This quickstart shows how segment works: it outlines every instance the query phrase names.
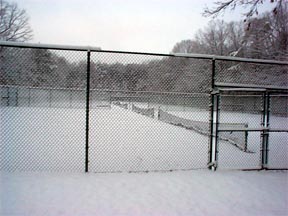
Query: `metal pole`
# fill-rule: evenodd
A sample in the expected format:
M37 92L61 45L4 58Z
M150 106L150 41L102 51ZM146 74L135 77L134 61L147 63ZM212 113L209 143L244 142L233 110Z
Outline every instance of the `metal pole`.
M261 133L262 142L261 151L261 169L265 169L266 168L267 156L267 149L268 133L267 129L268 125L268 102L267 97L268 99L267 92L266 92L264 93L263 94L263 99L262 118L262 122L261 124L264 128Z
M243 132L245 133L245 140L244 143L245 141L244 146L244 152L246 152L248 147L248 131ZM246 123L245 128L248 128L248 124L247 125Z
M88 172L89 154L89 119L90 97L90 58L91 54L89 49L87 52L87 72L86 89L86 135L85 152L85 172Z
M210 98L210 102L209 106L210 110L210 138L209 142L208 159L208 164L212 164L213 160L213 150L212 152L213 147L214 131L214 96L213 92L215 87L215 59L212 59L212 68L211 83ZM207 167L210 169L213 167L210 165Z
M215 127L215 144L214 148L215 154L214 159L215 163L214 166L214 170L216 171L218 163L218 150L219 134L218 136L219 132L219 121L220 113L219 111L220 95L216 95L216 117L215 122L216 120Z
M266 152L265 155L266 156L265 159L265 165L267 169L268 161L269 145L269 129L268 129L270 125L270 95L267 91L266 98L266 128L267 126L266 134L265 139L266 137L266 143L265 141L266 145L265 148Z
M208 160L208 164L212 164L213 160L213 155L212 151L213 147L214 131L214 93L213 95L211 91L210 100L210 106L209 104L210 110L210 132L209 145L208 158L209 156ZM207 167L210 169L213 167L210 165Z
M213 91L215 87L216 73L216 61L213 57L212 62L212 80L211 85Z

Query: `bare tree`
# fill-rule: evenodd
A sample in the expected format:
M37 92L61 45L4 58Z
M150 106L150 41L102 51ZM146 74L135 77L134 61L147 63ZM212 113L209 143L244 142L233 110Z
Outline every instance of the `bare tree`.
M224 55L243 56L244 49L242 48L243 44L243 38L245 34L243 24L242 22L233 22L227 23L222 20L212 20L206 27L202 29L197 31L195 35L193 40L183 40L175 44L172 50L173 53L177 52L184 53L198 53L207 54Z
M277 4L277 13L273 12L263 14L258 17L251 19L249 23L249 28L246 28L245 35L243 39L245 47L247 51L247 57L258 58L262 58L282 60L287 60L288 56L288 2L285 3L281 4Z
M235 22L233 21L227 24L227 41L228 45L229 55L234 56L242 57L245 55L244 42L243 38L244 38L245 33L244 29L243 24L242 22Z
M8 1L4 0L0 0L0 40L9 41L17 41L24 42L30 40L32 37L32 30L29 24L29 18L25 10L21 9L19 9L16 3L9 3Z
M277 7L270 16L271 23L270 27L272 30L274 45L276 53L275 53L278 58L284 60L288 60L288 2L281 2L283 3L277 5Z
M183 40L175 44L172 50L172 53L201 53L201 48L198 42L194 40Z
M259 16L254 17L253 15L258 15L258 8L265 0L220 0L214 2L215 8L205 8L203 15L208 16L216 17L227 9L233 10L237 7L249 8L245 15L244 23L245 21L247 23L243 27L245 30L243 40L234 40L235 44L239 47L234 56L239 56L243 55L247 57L258 58L263 58L287 60L288 54L288 4L287 0L268 0L272 3L277 3L270 13L262 14ZM246 53L242 54L244 50Z

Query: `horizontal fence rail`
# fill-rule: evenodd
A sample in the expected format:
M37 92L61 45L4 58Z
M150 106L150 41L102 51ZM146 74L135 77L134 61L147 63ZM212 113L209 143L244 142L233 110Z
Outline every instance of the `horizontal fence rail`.
M7 42L0 42L0 88L1 92L0 171L79 171L104 173L109 172L137 172L206 169L288 169L288 124L288 62L196 54L165 54L102 50L96 47L84 46L69 46Z

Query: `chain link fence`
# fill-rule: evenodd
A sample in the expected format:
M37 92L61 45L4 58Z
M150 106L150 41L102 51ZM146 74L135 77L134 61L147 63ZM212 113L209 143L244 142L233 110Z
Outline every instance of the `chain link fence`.
M89 161L89 170L96 172L113 172L126 171L130 172L185 169L198 169L207 167L208 147L208 138L178 126L167 123L159 120L158 116L159 110L164 109L183 113L187 107L202 111L193 116L199 116L207 114L209 101L208 90L203 84L208 86L210 82L207 69L207 60L188 59L159 55L101 52L91 52L91 59L91 76L90 89L111 89L111 99L112 109L108 111L104 110L95 110L90 112ZM199 101L192 93L197 91L201 97Z
M262 125L262 118L261 118L263 103L262 95L253 94L252 92L244 94L240 92L220 95L219 112L219 125L227 123L231 123L230 128L224 127L224 131L221 131L221 126L219 126L219 154L218 161L219 169L242 169L243 167L247 169L256 169L261 168L261 135L259 131L246 131L250 128L260 128ZM221 137L229 137L233 142L229 142Z
M287 73L288 69L288 64L273 64L273 62L268 62L262 61L257 62L250 61L252 62L246 61L237 61L229 60L231 61L223 60L217 60L215 65L216 69L216 82L221 83L230 84L239 85L244 84L250 87L254 85L261 86L268 86L287 87L288 85Z
M265 152L269 150L267 168L287 168L287 154L283 153L287 146L287 133L283 132L287 125L287 78L287 64L252 63L239 60L235 61L211 58L210 56L188 56L110 51L100 50L84 47L66 47L38 45L9 44L1 42L0 51L1 126L0 131L0 171L53 171L128 172L137 172L200 169L208 168L212 162L218 163L219 167L232 169L263 168L263 143L261 137L264 131L258 130L250 131L251 128L259 128L267 126L269 115L271 127L280 122L276 127L282 130L264 137L267 142ZM263 108L267 101L262 92L236 93L230 89L244 85L270 85L282 87L281 95L277 92L269 95L271 108L270 114L266 115ZM219 107L214 109L215 94L219 97ZM225 87L225 94L220 90ZM219 141L212 141L216 136Z
M247 123L247 128L242 130L234 129L223 131L219 128L219 137L223 136L228 133L232 134L238 133L239 137L246 133L247 139L247 151L231 151L232 146L228 146L219 139L218 151L219 157L219 168L254 169L268 168L275 169L287 169L288 165L288 155L287 151L288 137L287 117L288 105L287 95L288 77L288 68L287 64L279 64L276 62L272 63L253 61L249 62L217 60L216 64L215 87L219 90L218 94L220 99L219 111L219 124L226 122Z
M288 167L288 133L276 131L269 133L268 159L268 168L273 169L282 169ZM271 114L269 125L271 128L288 130L288 108L287 110L288 103L288 96L283 94L281 95L275 95L271 94L270 101L271 106L270 110ZM287 106L283 106L284 103Z
M86 53L79 51L55 50L31 48L1 47L0 53L1 59L1 106L0 110L1 114L1 127L0 142L1 152L0 169L6 171L82 171L85 158L85 132L85 110L85 79L86 64L80 62L81 59L85 60ZM82 76L82 83L75 80Z
M188 112L198 111L194 117L198 116L208 122L209 91L208 86L210 82L208 66L209 60L179 58L168 55L158 55L112 52L90 52L79 50L61 50L55 49L8 47L2 45L1 50L1 128L1 170L10 171L71 171L87 169L92 172L114 172L125 171L132 172L158 170L197 169L207 167L208 147L208 137L199 135L193 131L174 125L158 120L159 109L163 109L167 111ZM149 110L149 118L145 113L145 109ZM197 92L196 100L192 92ZM89 103L87 107L87 96Z

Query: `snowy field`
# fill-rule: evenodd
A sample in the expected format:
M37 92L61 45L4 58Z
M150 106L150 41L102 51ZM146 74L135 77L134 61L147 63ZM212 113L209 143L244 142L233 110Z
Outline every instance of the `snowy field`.
M267 216L276 215L281 216L288 215L288 171L251 171L247 172L222 169L259 168L260 163L260 133L249 133L248 148L255 153L246 153L222 140L219 145L219 170L215 172L207 170L208 150L208 137L189 130L153 119L113 105L110 109L91 109L90 114L90 129L89 174L84 174L85 144L85 109L49 108L1 107L0 142L0 169L0 216L18 216L61 215L134 216L150 215L161 216L220 215ZM287 133L276 133L270 135L269 167L287 168L288 164ZM260 115L227 113L220 118L227 122L247 123L252 127L260 125ZM209 117L208 111L189 109L178 111L173 107L169 113L189 119L204 121L208 121ZM274 127L287 127L287 118L273 116L271 120ZM158 170L169 170L166 172L149 172ZM187 171L169 171L178 169ZM108 173L106 172L119 172L123 173ZM145 171L140 173L131 172Z
M288 173L284 171L252 171L247 172L239 171L220 171L214 172L206 170L198 170L196 171L180 171L161 173L129 173L99 174L91 173L87 174L81 173L50 173L28 172L1 173L0 184L0 216L7 216L72 216L168 216L207 216L211 215L228 216L232 215L243 216L288 216Z
M89 167L90 172L114 172L129 171L133 172L142 171L201 169L207 168L209 140L207 136L199 134L194 131L188 130L153 119L113 105L111 109L94 109L90 110ZM85 156L85 109L47 108L2 107L0 111L1 115L0 145L1 149L0 165L2 170L11 171L83 171ZM247 153L222 140L219 145L219 169L237 169L260 168L260 132L249 133L248 142L248 149L254 153ZM288 168L288 133L272 133L270 137L269 168ZM227 112L220 116L223 122L248 123L250 127L259 127L261 120L260 115ZM168 111L173 114L184 118L209 122L209 111L191 109L184 111ZM284 128L287 126L287 118L272 116L271 125Z

